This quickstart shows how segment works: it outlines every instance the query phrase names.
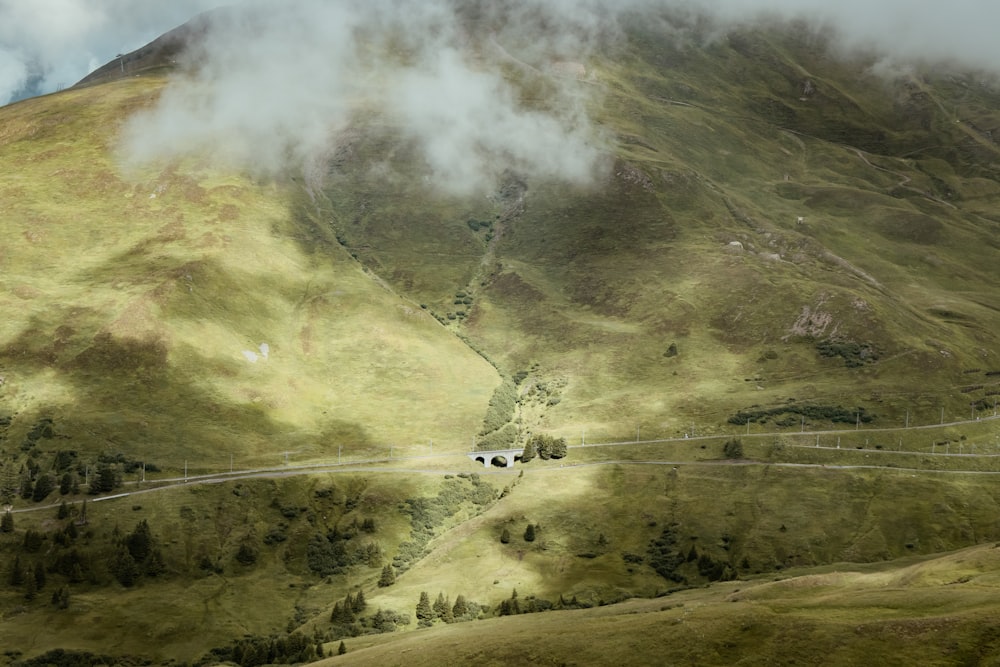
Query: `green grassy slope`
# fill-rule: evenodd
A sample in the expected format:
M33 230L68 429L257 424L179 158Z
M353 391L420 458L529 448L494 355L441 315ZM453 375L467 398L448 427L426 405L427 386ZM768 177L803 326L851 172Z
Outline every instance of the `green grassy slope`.
M316 664L331 665L435 665L447 662L490 665L519 664L638 665L691 664L708 665L763 664L776 662L841 665L866 664L876 658L880 665L995 663L999 650L995 617L997 550L989 545L909 563L865 567L839 565L819 571L798 571L779 578L724 583L652 600L638 600L595 609L551 612L446 626L377 640L347 640L348 653Z
M89 454L110 450L178 469L186 458L194 467L228 466L230 453L242 464L277 461L282 451L293 451L299 460L328 455L340 445L354 457L392 443L462 447L477 424L497 378L494 370L412 302L389 291L336 247L305 235L296 220L298 195L294 184L261 184L199 164L177 164L127 177L116 168L112 151L117 128L127 113L159 90L159 79L133 79L24 102L3 109L2 157L6 173L0 197L4 201L0 341L0 411L14 420L5 430L5 446L16 451L38 418L52 418L56 437L42 449L70 449Z
M393 164L403 181L368 177L364 169L328 183L330 216L342 242L397 289L419 300L482 348L508 375L535 367L534 379L558 389L559 405L525 413L522 427L619 437L641 423L651 435L713 429L740 408L792 399L863 406L887 419L901 419L907 409L967 414L970 402L992 403L996 316L996 149L986 132L996 124L996 92L973 75L927 70L890 81L870 73L875 60L832 58L821 36L741 31L703 46L679 43L645 26L631 26L619 53L590 61L588 87L599 90L592 113L614 140L615 164L596 188L583 190L509 176L485 209L480 203L446 205L404 174L421 172L418 158L403 152ZM351 143L352 156L362 165L380 163L390 154L384 140ZM467 220L492 224L488 232L466 226Z

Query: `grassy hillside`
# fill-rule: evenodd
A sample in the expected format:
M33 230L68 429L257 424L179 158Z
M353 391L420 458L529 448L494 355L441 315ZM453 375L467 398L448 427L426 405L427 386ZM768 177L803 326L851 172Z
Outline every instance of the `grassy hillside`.
M873 60L831 58L819 35L744 31L700 47L635 25L615 59L593 58L586 86L598 90L591 112L613 138L616 161L597 188L584 190L509 176L491 199L492 207L443 201L404 175L420 171L419 157L396 152L390 136L349 143L355 165L393 164L397 179L370 176L372 169L356 169L327 183L329 216L340 240L367 266L467 336L508 374L534 369L531 377L559 395L549 409L525 411L524 425L575 434L584 429L604 437L621 437L640 424L652 435L713 428L739 409L795 399L863 406L887 419L901 419L907 409L968 414L970 402L992 407L996 315L996 151L986 132L996 125L996 91L973 74L926 70L892 80L872 74Z
M178 469L186 458L193 467L228 466L230 454L242 465L277 462L286 450L300 460L332 454L340 444L355 457L391 443L462 447L478 423L497 378L493 368L408 299L391 292L319 231L309 237L296 219L298 193L294 183L259 183L200 164L173 164L158 170L124 176L118 168L112 151L117 129L129 111L147 102L163 82L140 78L72 91L3 108L2 156L10 176L2 183L3 233L0 344L0 413L11 420L2 436L8 452L31 448L24 437L41 418L51 419L54 433L38 447L43 450L66 449L90 455L108 451Z
M718 584L650 600L636 600L616 605L583 610L558 611L444 626L377 641L363 639L345 642L349 653L317 663L325 665L433 665L448 662L485 664L605 664L611 659L622 665L652 665L686 663L705 665L758 664L777 661L850 665L869 662L877 655L880 665L995 663L999 651L995 613L997 550L989 545L930 559L916 559L887 566L853 566L841 564L820 570L790 572L780 577Z
M445 195L425 180L425 160L401 130L376 113L344 131L325 168L265 181L194 158L123 172L114 150L127 115L156 101L169 72L152 54L137 76L115 80L112 66L90 85L0 108L0 502L13 508L0 527L0 643L13 663L60 648L124 660L263 663L310 661L346 642L349 664L521 663L727 664L779 660L849 664L881 655L885 662L945 664L997 660L994 602L998 505L996 400L1000 393L997 245L997 88L980 74L924 67L893 78L873 74L874 59L833 57L822 36L801 28L708 35L625 21L621 41L581 61L590 114L608 141L608 170L590 187L505 173L487 198ZM540 433L569 440L569 457L486 470L461 455L468 447L513 447ZM511 67L528 105L545 107L549 75ZM421 593L446 602L459 624L419 617ZM194 479L197 474L253 470L240 479Z

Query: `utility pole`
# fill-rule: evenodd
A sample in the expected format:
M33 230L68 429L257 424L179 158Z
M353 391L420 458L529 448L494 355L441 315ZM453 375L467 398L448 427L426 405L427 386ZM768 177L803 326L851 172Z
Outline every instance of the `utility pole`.
M907 408L906 413L905 424L904 428L909 428L909 411Z
M233 471L233 455L231 452L230 457L230 473L234 472Z
M141 482L145 482L146 481L145 476L145 464L143 461L142 465L142 469Z
M944 417L944 407L941 407L940 414L940 424L943 425Z
M860 425L860 411L856 411L856 430L858 430Z

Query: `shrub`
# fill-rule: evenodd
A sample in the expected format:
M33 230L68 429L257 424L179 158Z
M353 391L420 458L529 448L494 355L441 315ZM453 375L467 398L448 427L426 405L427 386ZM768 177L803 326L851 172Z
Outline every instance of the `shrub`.
M422 627L427 627L431 625L434 618L434 614L427 592L421 592L416 608L416 617L418 620L418 625Z
M738 439L730 439L724 444L723 451L726 458L731 459L738 459L742 458L744 454L741 441Z
M501 428L512 420L517 398L516 386L512 378L504 376L500 385L494 391L489 402L480 435L484 436Z
M392 565L386 564L383 568L378 583L378 587L386 587L391 586L396 582L395 573Z
M535 453L544 460L565 458L567 451L567 445L564 438L556 438L543 434L533 435L526 447L527 451L529 444L532 449L532 455L526 460L522 454L522 461L531 459Z
M241 564L245 566L250 566L256 563L258 556L257 550L247 543L242 543L234 558Z

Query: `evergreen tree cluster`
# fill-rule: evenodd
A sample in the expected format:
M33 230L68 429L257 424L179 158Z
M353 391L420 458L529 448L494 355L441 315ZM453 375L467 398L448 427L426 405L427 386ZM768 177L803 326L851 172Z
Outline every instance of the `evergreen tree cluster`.
M362 615L368 606L363 591L359 590L354 594L349 594L341 601L335 602L330 617L331 629L328 635L335 640L345 637L354 637L366 634L378 634L394 632L401 625L407 625L411 622L408 615L398 613L393 610L379 609L375 614L366 617Z
M415 611L419 627L428 627L438 620L448 623L461 622L475 620L481 616L479 615L488 611L488 607L466 599L464 595L458 595L454 603L441 591L432 604L429 595L425 592L421 592Z
M522 462L528 462L537 456L543 460L556 459L563 459L567 454L568 450L565 438L557 438L544 434L534 434L526 443L522 455Z
M236 641L229 647L214 649L201 660L201 664L216 664L222 662L234 663L243 667L256 667L260 665L309 663L325 656L321 639L317 637L309 637L300 633L292 633L285 636L250 636Z
M727 560L717 560L706 552L700 553L693 543L685 553L678 543L676 523L663 529L659 537L652 540L647 551L650 565L662 576L670 581L683 584L688 583L688 575L693 577L696 571L698 576L711 581L728 581L736 578L737 573ZM725 534L722 538L722 550L729 551L731 538Z
M383 568L378 583L378 587L387 587L393 585L396 580L395 571L392 565L386 564Z
M497 609L497 615L502 616L543 612L554 608L554 606L550 601L533 596L528 596L524 599L520 599L515 588L510 597L501 601Z
M136 584L142 576L155 577L166 572L166 566L161 551L154 546L154 541L147 521L143 518L132 531L117 543L115 553L110 565L111 571L116 580L125 587L130 587Z
M8 585L21 591L27 600L34 600L48 585L55 584L51 597L52 604L59 608L66 608L69 604L71 585L82 584L98 585L110 583L113 579L125 587L134 586L141 578L158 576L166 571L164 559L145 520L139 522L131 532L123 536L115 531L114 542L95 545L89 543L90 533L86 544L79 544L81 518L73 517L67 507L59 505L60 526L45 532L29 528L21 536L6 576ZM81 509L80 517L85 515Z
M358 534L356 530L341 532L335 528L325 534L321 533L315 534L307 546L306 555L308 568L321 576L327 576L344 573L351 565L364 564L370 567L376 567L384 560L381 545L375 541L369 541L362 544L355 544L352 540Z
M334 637L355 636L361 634L360 628L354 628L367 606L363 591L359 589L356 594L348 594L343 600L335 603L329 620L335 627Z

